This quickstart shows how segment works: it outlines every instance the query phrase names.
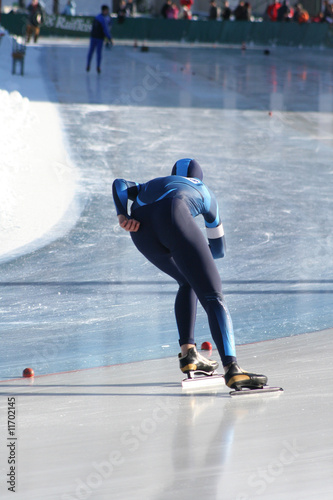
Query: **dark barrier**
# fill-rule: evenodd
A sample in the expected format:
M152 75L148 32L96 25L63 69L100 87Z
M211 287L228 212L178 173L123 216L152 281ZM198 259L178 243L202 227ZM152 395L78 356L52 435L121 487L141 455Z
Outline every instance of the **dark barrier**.
M124 23L120 24L114 18L112 32L115 39L127 39L141 41L145 40L158 41L179 41L232 44L252 43L256 45L305 46L324 46L333 48L333 26L326 23L312 23L300 25L294 23L260 22L231 22L174 20L138 17L140 18L127 18ZM41 36L88 37L91 29L92 17L71 17L48 15L41 30ZM2 15L2 24L11 34L24 35L27 21L27 15L11 13Z

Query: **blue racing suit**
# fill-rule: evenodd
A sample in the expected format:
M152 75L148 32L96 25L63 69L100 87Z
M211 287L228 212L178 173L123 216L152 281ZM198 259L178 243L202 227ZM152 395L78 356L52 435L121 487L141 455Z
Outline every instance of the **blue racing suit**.
M135 245L144 256L157 267L175 279L180 284L175 303L175 312L180 344L194 344L194 329L198 299L206 311L212 336L218 350L224 366L236 360L232 321L223 297L221 280L213 258L224 257L225 248L224 233L218 210L218 206L215 196L200 179L175 175L157 178L142 184L117 178L113 184L113 196L117 212L129 218L133 218L140 222L139 231L130 233ZM209 244L193 218L200 214L204 217ZM128 209L128 201L132 201L130 215Z
M218 206L215 196L199 179L172 175L167 177L157 178L150 181L144 184L140 184L122 179L116 179L114 183L114 198L117 211L117 215L122 214L128 218L130 217L127 211L127 205L128 199L133 200L132 211L141 206L146 206L167 198L176 198L183 199L193 218L202 213L204 218L209 244L214 258L220 258L224 256L225 244L223 227L219 217Z

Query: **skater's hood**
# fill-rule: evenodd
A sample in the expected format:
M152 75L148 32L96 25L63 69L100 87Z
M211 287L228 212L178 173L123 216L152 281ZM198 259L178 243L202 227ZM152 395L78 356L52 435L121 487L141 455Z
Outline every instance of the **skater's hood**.
M203 172L199 164L196 160L188 158L184 158L186 159L181 159L177 161L174 165L172 169L171 175L177 175L185 177L190 177L197 178L202 181L203 179Z

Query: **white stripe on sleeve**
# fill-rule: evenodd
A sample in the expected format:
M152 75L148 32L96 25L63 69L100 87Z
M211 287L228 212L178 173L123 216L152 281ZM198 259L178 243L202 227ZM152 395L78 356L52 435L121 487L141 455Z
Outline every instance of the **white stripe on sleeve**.
M224 236L224 232L223 225L221 224L214 228L210 228L206 227L206 230L208 239L216 239L221 237Z

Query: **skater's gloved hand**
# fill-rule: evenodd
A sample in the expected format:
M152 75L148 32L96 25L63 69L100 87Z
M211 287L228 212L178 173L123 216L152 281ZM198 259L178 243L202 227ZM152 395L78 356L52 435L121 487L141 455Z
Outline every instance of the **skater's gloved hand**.
M137 232L140 226L140 222L135 220L136 219L129 219L123 215L118 215L118 219L119 223L120 226L127 231L132 232Z

